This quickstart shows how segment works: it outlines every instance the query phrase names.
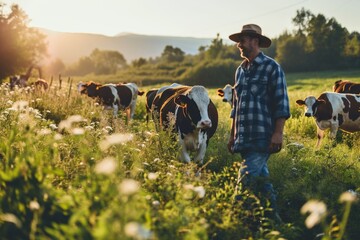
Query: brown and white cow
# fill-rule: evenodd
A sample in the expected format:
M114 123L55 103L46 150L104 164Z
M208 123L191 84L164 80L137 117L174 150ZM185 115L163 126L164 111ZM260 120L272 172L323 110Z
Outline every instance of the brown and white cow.
M306 100L297 100L296 103L301 106L305 106L305 117L314 117L316 122L317 128L317 133L318 139L316 147L319 147L322 139L324 136L324 129L330 129L330 137L335 139L338 129L351 133L355 132L360 131L360 95L350 94L345 94L329 92L323 92L317 99L313 96L309 96L304 99Z
M360 94L360 83L351 82L347 80L339 80L335 82L333 86L333 91L339 93L347 93L356 94Z
M111 107L113 110L114 116L117 116L119 109L125 109L127 116L127 121L133 118L135 111L136 103L138 94L140 96L144 94L144 92L138 90L137 85L133 83L119 84L107 84L103 85L98 83L93 82L81 83L81 81L78 85L78 91L82 94L86 94L90 97L95 98L102 104L106 107Z
M222 89L217 89L217 92L218 96L222 97L223 98L223 102L227 102L232 106L233 97L233 93L234 89L233 88L230 84L226 84L224 88Z
M206 89L202 86L186 86L177 84L175 87L167 87L162 92L158 93L154 100L152 110L159 112L160 116L159 118L160 124L163 128L174 126L173 130L178 134L180 149L180 160L188 163L191 161L190 152L195 152L194 161L202 164L203 162L209 140L214 134L217 128L218 122L218 113L215 106L209 97Z

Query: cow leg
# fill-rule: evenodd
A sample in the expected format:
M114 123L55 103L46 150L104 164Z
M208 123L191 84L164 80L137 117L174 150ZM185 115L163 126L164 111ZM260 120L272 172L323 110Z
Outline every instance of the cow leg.
M134 101L133 101L130 106L130 115L131 119L133 119L135 111L136 102Z
M130 108L129 108L125 109L125 110L127 118L128 123L129 122L131 118L131 112Z
M330 128L330 137L333 139L335 139L338 129L338 124L332 124Z
M324 131L322 130L318 127L317 128L317 136L318 140L317 141L316 148L319 148L321 142L324 137Z
M205 158L206 149L207 145L206 147L206 142L205 142L201 144L199 150L197 151L197 155L194 160L194 161L198 163L203 164L204 156Z
M113 107L113 112L115 119L117 117L118 111L118 105L114 104Z
M180 155L179 157L182 162L190 163L191 159L189 154L186 148L184 141L181 137L181 135L180 133L179 139L180 151Z
M198 163L203 164L203 160L205 156L207 145L207 134L203 132L200 131L198 135L199 147L198 145L197 155L194 160L194 161Z

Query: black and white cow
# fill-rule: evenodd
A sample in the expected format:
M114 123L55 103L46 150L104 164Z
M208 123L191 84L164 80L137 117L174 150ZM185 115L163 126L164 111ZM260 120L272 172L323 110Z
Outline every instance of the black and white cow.
M226 84L224 88L222 89L217 89L217 92L218 96L222 97L223 98L223 102L227 102L232 106L233 97L233 93L234 89L233 88L230 84Z
M316 147L319 147L322 139L324 136L324 130L330 128L330 137L335 139L338 129L351 133L355 132L360 131L360 95L350 94L345 94L329 92L323 92L317 99L313 96L309 96L303 100L297 100L296 103L301 106L305 106L305 117L314 117L316 122L317 128L317 133L318 139Z
M178 134L180 149L180 154L179 156L181 160L188 163L191 161L190 152L195 152L194 161L202 164L203 162L209 140L214 134L217 128L218 122L218 113L215 106L209 97L206 89L202 86L191 86L177 85L173 87L168 86L158 93L154 100L152 110L159 113L160 126L163 128L174 127L173 130Z
M86 83L79 83L78 86L78 90L81 94L85 94L90 97L95 99L101 104L105 106L105 108L112 108L114 116L117 116L120 104L120 99L118 95L117 90L114 84L107 84L103 85L98 83L92 82L88 82Z
M135 110L137 98L138 94L140 96L144 94L144 92L138 90L137 85L133 83L119 84L101 84L93 82L89 82L85 83L78 83L78 91L82 94L86 94L90 97L95 98L102 104L106 107L109 107L113 109L114 116L117 116L119 109L125 109L127 116L127 121L133 118Z

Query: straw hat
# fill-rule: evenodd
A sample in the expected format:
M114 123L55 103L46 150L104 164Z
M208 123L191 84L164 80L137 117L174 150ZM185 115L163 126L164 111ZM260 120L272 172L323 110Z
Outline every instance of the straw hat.
M231 40L235 42L239 42L241 37L244 36L250 36L254 37L254 36L259 38L259 47L263 48L267 48L270 47L271 43L271 40L267 37L263 35L262 36L262 32L261 27L255 24L246 24L248 25L244 25L241 31L242 32L235 33L229 36L230 40Z

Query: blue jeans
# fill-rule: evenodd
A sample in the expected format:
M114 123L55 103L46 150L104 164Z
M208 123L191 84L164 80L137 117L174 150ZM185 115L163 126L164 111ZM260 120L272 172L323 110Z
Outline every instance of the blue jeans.
M247 175L242 179L243 186L249 188L254 191L255 194L259 193L264 195L265 197L269 199L271 208L276 209L276 194L272 185L269 180L269 172L267 162L270 156L270 153L258 152L244 152L240 154L245 161L243 164L247 167L241 167L240 172L241 176Z

